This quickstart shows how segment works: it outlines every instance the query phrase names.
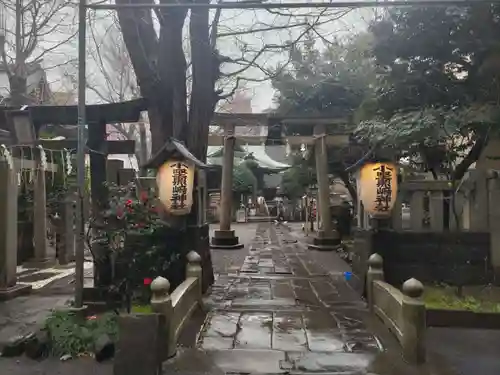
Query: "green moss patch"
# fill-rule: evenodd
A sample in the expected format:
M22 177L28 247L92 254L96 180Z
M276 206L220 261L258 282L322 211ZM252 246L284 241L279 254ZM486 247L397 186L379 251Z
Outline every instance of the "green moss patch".
M426 307L430 309L459 310L478 312L500 313L500 288L491 286L481 287L462 287L460 291L457 287L445 286L426 285L424 291L424 299Z
M152 309L150 305L133 305L131 311L133 313L148 314L153 313Z

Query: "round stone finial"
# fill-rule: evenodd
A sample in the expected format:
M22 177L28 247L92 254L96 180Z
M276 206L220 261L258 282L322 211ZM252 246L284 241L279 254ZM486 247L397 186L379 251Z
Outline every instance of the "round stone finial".
M496 170L492 169L488 169L487 172L487 178L490 179L498 179L499 177L499 172Z
M160 276L155 278L152 282L150 286L151 291L154 293L168 293L170 289L170 282L165 278Z
M404 282L402 286L402 290L405 295L413 298L417 298L421 297L424 291L424 287L422 283L416 279L415 278L411 278Z
M189 263L201 263L201 259L200 255L196 252L194 251L190 251L187 255L187 259Z
M375 253L369 257L368 262L369 267L375 269L382 269L383 267L383 259L379 254Z

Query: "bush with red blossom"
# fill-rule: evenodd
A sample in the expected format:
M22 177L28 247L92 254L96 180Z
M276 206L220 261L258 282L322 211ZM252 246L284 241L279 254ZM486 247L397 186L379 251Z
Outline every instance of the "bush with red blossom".
M133 299L138 298L143 302L149 298L149 285L156 276L163 276L171 279L169 273L174 263L179 260L178 246L171 238L175 237L175 233L165 225L159 214L159 203L151 191L144 190L137 192L133 186L126 188L110 188L110 195L109 208L104 214L105 221L102 232L105 241L114 261L113 287L119 291L121 295L126 295L129 307Z

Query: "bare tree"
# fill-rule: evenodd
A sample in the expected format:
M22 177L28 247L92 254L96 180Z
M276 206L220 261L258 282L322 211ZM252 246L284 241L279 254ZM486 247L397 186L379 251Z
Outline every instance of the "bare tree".
M322 27L345 15L348 11L304 10L264 11L268 19L255 22L257 11L243 11L248 22L246 26L236 20L237 12L228 13L228 18L219 10L211 13L208 9L195 8L191 10L175 8L155 10L122 8L117 11L122 33L138 80L141 94L149 100L149 116L154 150L159 148L170 135L186 142L189 149L201 160L205 160L209 124L218 101L232 95L243 81L262 81L277 73L271 66L275 67L275 63L266 65L272 54L284 53L293 45L300 42L307 32L315 30L320 33ZM231 40L233 53L226 53L223 39ZM117 0L116 4L144 3L144 0ZM189 54L183 48L186 34L189 39ZM250 43L244 38L250 34L258 43ZM199 4L207 4L211 0L195 0ZM233 88L224 90L228 82L232 82ZM192 77L188 85L186 78L188 71ZM188 90L191 94L188 103L187 96Z
M66 0L4 0L0 3L2 25L0 25L2 33L0 42L2 47L1 53L3 65L8 76L10 88L10 100L12 105L30 104L27 80L33 69L42 69L42 62L45 69L49 69L53 66L61 64L61 61L43 61L51 60L49 54L53 57L65 47L76 34L76 27L74 7Z
M126 48L114 14L109 14L110 20L105 23L90 19L89 27L91 39L89 53L93 67L87 77L87 87L97 98L99 102L108 103L117 103L140 97L135 74ZM127 139L136 141L139 147L136 148L136 157L139 165L145 162L149 156L147 131L144 119L134 124L113 123L109 125L121 136Z

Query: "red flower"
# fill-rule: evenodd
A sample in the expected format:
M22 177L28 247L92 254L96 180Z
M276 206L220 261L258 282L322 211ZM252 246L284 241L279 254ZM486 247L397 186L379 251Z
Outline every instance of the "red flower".
M133 202L131 201L133 200L128 199L130 200L127 200L125 204L127 205L125 206L131 206Z
M145 286L149 286L152 282L153 281L152 278L145 278L143 279L143 283Z
M145 191L141 191L140 195L140 199L142 202L146 202L148 199L148 193Z

